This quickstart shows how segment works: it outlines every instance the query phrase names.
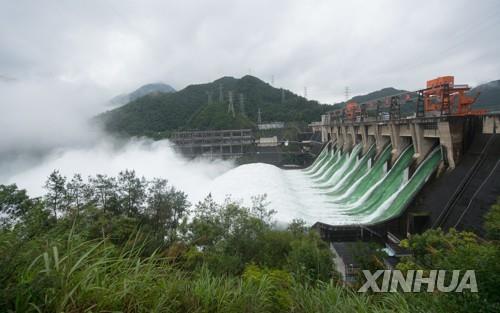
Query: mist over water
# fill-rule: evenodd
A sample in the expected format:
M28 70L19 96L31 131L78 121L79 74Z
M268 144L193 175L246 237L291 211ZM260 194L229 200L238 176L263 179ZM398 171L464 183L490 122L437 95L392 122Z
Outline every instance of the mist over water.
M194 204L211 194L218 202L222 202L228 197L248 205L252 204L252 197L267 194L269 207L278 211L277 220L287 221L293 218L288 212L296 209L301 205L290 196L290 190L281 170L274 166L263 164L255 164L236 167L233 161L211 160L202 158L188 159L176 152L168 140L155 141L145 138L119 139L107 134L89 122L92 117L110 108L108 101L114 95L95 86L61 80L27 80L0 84L0 126L4 134L0 138L0 184L16 183L20 188L26 188L31 197L40 196L45 193L43 186L47 178L53 170L58 170L64 175L69 177L78 172L84 177L91 175L102 174L113 176L126 169L135 170L137 175L150 179L156 177L167 179L171 185L187 193L190 202Z
M231 161L203 159L187 159L176 152L168 140L154 141L144 138L119 139L111 136L88 122L90 118L107 109L106 94L85 86L58 82L2 84L0 91L0 123L5 136L0 136L0 184L16 183L20 187L28 190L30 196L40 196L44 194L43 184L52 171L57 170L68 178L77 172L84 177L102 174L113 176L124 170L135 170L137 175L150 179L157 177L167 179L171 185L186 193L190 202L194 205L210 194L220 204L229 197L247 206L252 205L252 198L266 194L269 209L275 209L277 222L288 222L299 217L310 224L320 221L331 224L364 224L378 222L397 216L434 170L441 159L437 150L419 168L409 180L408 171L414 152L412 147L408 147L391 168L386 170L391 148L387 146L372 165L374 146L362 156L360 144L354 147L350 153L325 148L312 166L305 170L283 170L271 165L258 163L237 166Z
M188 194L191 202L200 200L205 196L204 190L214 178L228 170L234 166L232 162L217 160L213 161L200 159L188 160L177 154L173 149L170 142L165 140L155 142L147 139L132 139L126 142L116 142L109 138L97 142L91 146L83 148L63 148L57 149L44 158L41 163L15 174L7 179L9 183L17 183L20 187L28 189L31 195L38 196L44 193L42 186L45 180L54 169L59 170L63 175L71 176L75 173L80 173L85 177L90 175L101 174L115 176L121 171L126 169L135 170L138 176L149 178L159 177L168 179L169 183Z
M8 83L0 83L0 125L3 134L0 138L0 183L16 183L19 187L27 189L31 196L41 196L44 192L42 185L53 170L59 170L63 175L70 176L77 172L85 176L98 174L117 175L121 170L132 169L139 175L148 178L159 177L168 179L170 183L188 194L192 203L202 199L211 181L234 166L231 161L197 159L189 160L176 153L168 140L154 141L144 138L122 139L113 138L89 122L92 117L110 108L108 101L111 97L109 93L94 86L58 80L46 81L27 80Z

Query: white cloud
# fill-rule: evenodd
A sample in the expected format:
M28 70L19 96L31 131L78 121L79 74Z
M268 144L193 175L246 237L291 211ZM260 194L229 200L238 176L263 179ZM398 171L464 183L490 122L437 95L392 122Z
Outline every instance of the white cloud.
M354 93L362 93L388 86L416 89L424 85L425 80L442 74L455 74L462 83L498 79L500 66L496 58L499 53L498 33L500 5L497 1L477 1L472 4L466 1L422 1L418 3L397 1L281 1L188 1L96 1L74 2L46 1L42 2L2 1L0 16L0 73L17 77L62 77L69 80L95 84L120 93L152 81L164 81L179 89L191 83L209 81L224 75L240 76L252 69L252 73L268 81L273 74L276 84L300 93L306 85L310 96L328 102L341 99L345 85L349 85Z

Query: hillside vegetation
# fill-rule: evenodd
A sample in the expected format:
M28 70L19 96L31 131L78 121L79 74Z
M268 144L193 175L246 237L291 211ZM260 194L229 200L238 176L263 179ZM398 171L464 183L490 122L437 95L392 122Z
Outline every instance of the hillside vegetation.
M486 218L487 241L466 232L431 230L401 242L413 254L397 266L402 270L415 269L475 269L479 293L425 293L355 293L364 280L358 281L352 288L342 285L333 266L333 256L328 244L300 221L294 221L285 229L277 229L273 223L273 211L267 210L265 198L258 197L251 207L244 207L230 200L222 204L215 203L210 196L191 208L184 193L167 184L163 179L147 180L137 177L133 171L123 171L116 178L98 174L84 181L79 174L69 179L54 171L46 182L46 196L32 199L15 185L0 185L0 311L15 312L497 312L500 307L498 288L500 282L499 205L494 206ZM376 254L364 257L364 267L374 270L384 265Z
M177 130L199 130L252 128L256 126L259 108L264 122L277 121L309 123L320 119L321 114L332 110L345 108L346 102L340 102L333 105L320 104L316 101L312 101L286 90L275 88L269 84L255 77L247 75L239 79L231 77L224 77L210 83L191 85L177 92L154 92L138 98L118 108L102 114L95 119L104 125L105 129L113 133L118 133L130 136L142 136L161 137L168 136L169 132ZM470 95L480 94L473 108L485 108L491 111L500 111L500 81L493 81L479 86L471 90ZM356 96L348 100L362 103L409 91L389 87L363 95ZM401 111L409 113L415 112L415 99L402 104ZM228 112L229 92L233 93L234 116ZM243 100L243 105L239 102L242 94Z
M258 118L258 110L260 109L263 121L279 121L290 122L297 121L310 122L319 119L320 115L328 110L330 106L308 100L289 91L276 88L255 77L247 75L239 79L231 77L224 77L211 83L191 85L177 92L150 94L135 100L121 107L104 113L97 118L102 123L108 131L130 135L154 135L159 132L194 129L202 130L215 129L248 128L254 127ZM233 100L235 112L234 118L228 111L229 95L230 90L233 94ZM240 95L243 95L243 107L240 103ZM222 88L222 100L219 94Z
M500 80L492 81L491 82L480 85L472 89L471 92L472 95L476 95L479 93L476 103L474 104L474 108L486 109L490 111L500 111Z

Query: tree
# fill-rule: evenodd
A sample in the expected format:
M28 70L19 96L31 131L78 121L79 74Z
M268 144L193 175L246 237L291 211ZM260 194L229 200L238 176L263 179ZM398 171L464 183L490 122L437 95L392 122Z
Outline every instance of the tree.
M291 223L290 222L286 229L296 236L305 234L307 230L306 223L304 220L300 219L293 219Z
M113 211L118 214L119 210L117 206L117 201L118 197L116 189L116 179L112 177L108 177L107 175L98 174L94 177L89 177L90 185L90 190L87 190L87 195L93 198L92 200L96 202L97 206L101 207L105 213L109 210Z
M500 196L497 200L497 203L493 205L488 213L486 214L485 219L485 227L486 233L488 238L492 240L500 240Z
M28 196L25 189L19 190L16 184L10 185L0 185L0 215L4 215L2 223L6 225L10 225L12 221L25 215L29 209L33 204L32 200Z
M152 181L148 190L148 196L147 200L148 208L148 212L152 220L155 232L157 236L168 242L173 242L177 236L177 231L181 221L186 218L188 211L189 203L187 200L187 195L183 192L177 190L173 187L169 187L166 180L157 178Z
M334 273L333 260L333 255L326 242L322 241L316 231L311 231L306 234L299 237L291 242L291 249L286 259L287 264L286 266L289 271L293 273L294 277L299 281L306 283L321 281L327 281L332 278Z
M146 186L147 184L144 177L140 178L136 177L135 171L124 170L120 172L117 180L118 184L117 185L118 193L120 201L123 211L129 216L137 216L143 208L144 202L146 198Z
M64 207L66 196L67 191L66 188L66 178L60 174L58 170L54 170L50 175L45 183L44 187L47 191L47 194L45 196L45 200L48 206L51 208L55 218L57 219L57 212L62 210Z
M82 178L80 174L74 174L73 178L66 184L67 194L68 204L76 208L77 215L79 213L84 199L85 185Z
M500 283L500 264L498 260L500 256L500 250L497 244L486 241L469 232L459 232L454 229L444 232L439 229L431 229L420 235L416 235L407 240L402 241L402 245L410 249L412 256L404 259L397 267L402 270L411 269L462 270L474 270L479 292L475 293L466 292L462 293L447 293L439 294L439 300L455 312L497 312L500 307L500 295L497 290Z

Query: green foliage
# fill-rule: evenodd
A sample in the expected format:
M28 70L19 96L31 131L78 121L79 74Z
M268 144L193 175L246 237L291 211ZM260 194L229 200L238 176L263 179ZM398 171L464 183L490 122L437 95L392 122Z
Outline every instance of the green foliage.
M29 208L33 205L33 201L29 198L25 190L19 190L16 184L10 185L0 185L0 216L5 215L0 218L0 224L3 224L5 228L10 225L12 221L11 219L15 219L21 217L26 214Z
M448 293L438 294L438 299L434 299L440 307L444 307L455 312L497 312L500 308L500 297L498 293L498 286L500 286L500 265L498 261L500 254L500 248L497 244L479 239L471 232L459 232L453 229L445 234L441 229L429 230L420 235L416 235L401 243L410 249L413 255L397 265L400 270L415 269L428 270L432 269L455 270L475 270L479 293ZM422 301L421 305L425 306L434 305L433 301Z
M227 104L215 102L206 105L196 114L191 119L188 124L191 129L214 129L218 130L225 129L246 129L253 128L257 125L253 122L241 112L236 112L234 117L229 113Z
M485 219L485 228L488 238L498 241L500 240L500 196L497 200L497 203L493 205L489 212L486 214Z
M3 309L21 312L107 312L111 311L132 312L334 312L397 312L409 312L403 298L393 295L385 295L379 299L356 294L338 286L328 283L321 283L316 287L297 283L290 274L282 270L262 268L253 265L247 266L242 277L215 275L205 267L190 273L184 272L172 267L169 260L156 254L144 257L142 252L143 246L132 241L123 248L114 245L106 240L83 241L73 233L69 237L57 239L49 239L45 242L32 242L33 254L25 256L30 262L18 267L18 271L12 274L12 283L2 285L2 296L0 304Z
M123 171L116 177L97 175L85 181L77 174L70 180L56 172L49 178L47 195L41 199L31 199L14 185L0 186L0 207L8 222L0 226L0 307L2 311L32 312L296 312L497 312L500 308L498 289L500 282L500 248L497 241L485 241L468 232L431 230L401 242L414 254L398 265L402 269L444 269L475 270L480 293L358 294L351 289L340 285L333 269L333 259L328 245L301 220L295 220L285 229L277 229L272 220L274 212L268 210L265 196L256 197L252 206L246 207L229 199L223 204L216 203L210 196L196 205L190 217L186 195L159 179L149 181L137 177L133 171ZM356 250L365 258L364 268L380 268L379 247L363 245ZM496 206L488 216L487 230L495 237Z
M63 207L66 194L65 183L66 185L66 178L61 175L58 170L54 170L50 175L45 183L44 188L48 191L45 197L45 201L52 210L55 218L57 219L57 214Z
M288 255L286 268L291 272L292 272L297 280L306 283L313 283L316 281L328 281L334 272L332 254L327 244L321 240L316 232L312 231L299 237L291 242L291 249Z
M261 109L263 121L281 121L288 122L299 121L308 123L318 119L320 115L328 110L329 106L322 105L315 101L309 101L285 89L283 100L281 90L274 87L252 76L245 76L240 79L224 77L209 84L191 85L180 91L166 94L157 94L144 96L123 106L105 113L97 117L97 121L104 124L106 129L115 133L122 133L126 135L147 136L158 138L169 135L171 130L194 129L204 130L211 129L231 129L254 128L257 120L257 111ZM233 91L235 112L235 118L228 112L228 91ZM239 94L244 94L244 111L239 107ZM222 85L224 98L221 103L219 99L219 89ZM207 93L212 95L212 102L208 103Z

